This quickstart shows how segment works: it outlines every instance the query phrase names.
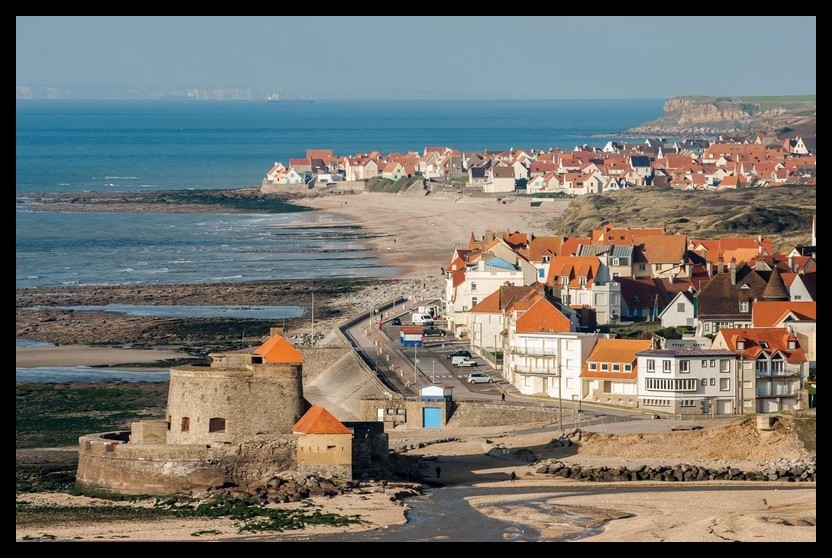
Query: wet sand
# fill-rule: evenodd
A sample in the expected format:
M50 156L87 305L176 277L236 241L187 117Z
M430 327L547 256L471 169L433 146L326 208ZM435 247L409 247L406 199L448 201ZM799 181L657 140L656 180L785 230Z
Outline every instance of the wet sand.
M83 345L65 345L52 347L29 347L16 349L16 366L22 368L66 366L110 366L128 363L151 363L161 360L187 358L193 358L188 353L174 350L133 349L94 347Z

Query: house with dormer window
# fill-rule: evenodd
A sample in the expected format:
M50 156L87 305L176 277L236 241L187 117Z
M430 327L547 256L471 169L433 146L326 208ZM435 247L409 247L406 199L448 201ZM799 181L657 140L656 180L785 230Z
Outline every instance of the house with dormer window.
M638 407L638 377L636 353L652 348L652 341L648 339L606 339L602 338L597 340L594 348L584 364L580 375L582 384L581 400L628 407Z
M719 331L714 339L712 349L728 349L738 355L740 359L742 390L742 408L744 413L769 413L797 409L803 380L808 375L806 355L795 333L787 328L781 328L726 328Z

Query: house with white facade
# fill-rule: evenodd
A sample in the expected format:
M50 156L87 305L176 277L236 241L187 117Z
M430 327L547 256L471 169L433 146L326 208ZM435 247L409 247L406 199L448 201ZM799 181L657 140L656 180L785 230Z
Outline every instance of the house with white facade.
M528 328L523 322L518 329L517 324L522 321L522 317L510 319L504 351L503 375L510 382L524 395L544 394L550 397L578 401L581 396L581 370L584 362L591 352L599 335L586 333L562 333L539 330L533 320L529 320Z
M713 348L726 349L736 354L740 359L742 388L741 393L743 413L767 413L798 409L803 379L808 376L806 355L795 334L785 328L764 328L720 329L713 341Z
M674 297L659 315L661 322L662 328L686 326L687 327L694 327L697 314L697 299L691 290L677 292Z
M637 352L652 349L652 341L648 339L612 339L600 338L584 364L581 373L581 399L585 401L637 408L638 402Z
M736 355L729 350L720 348L706 349L650 349L637 353L639 407L647 410L675 414L712 415L731 415L739 413L739 379Z
M559 256L550 258L547 282L564 304L571 307L586 306L595 309L597 324L617 323L622 314L621 284L611 278L606 261L608 254L601 257L589 256Z

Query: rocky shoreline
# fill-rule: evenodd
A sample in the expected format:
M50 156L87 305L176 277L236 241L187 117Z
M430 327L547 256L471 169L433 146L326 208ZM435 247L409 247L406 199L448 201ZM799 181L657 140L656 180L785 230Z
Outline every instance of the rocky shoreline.
M267 335L270 327L285 326L288 335L311 341L311 311L313 292L315 296L315 334L318 338L349 317L385 302L397 295L420 299L439 297L441 286L437 278L427 279L339 279L315 281L288 281L194 284L54 287L16 290L16 338L49 342L61 345L77 345L152 347L179 347L191 354L202 356L209 352L241 348L241 342L258 343ZM52 309L47 307L112 304L151 305L289 305L305 307L307 313L303 317L271 320L219 318L173 318L129 316L113 312ZM36 310L27 309L35 306L48 308Z

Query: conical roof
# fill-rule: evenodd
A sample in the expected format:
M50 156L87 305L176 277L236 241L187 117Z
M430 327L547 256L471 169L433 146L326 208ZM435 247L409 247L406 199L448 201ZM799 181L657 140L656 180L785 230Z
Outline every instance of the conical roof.
M765 300L789 300L790 296L788 291L782 278L779 270L775 265L768 282L764 290L761 298Z

